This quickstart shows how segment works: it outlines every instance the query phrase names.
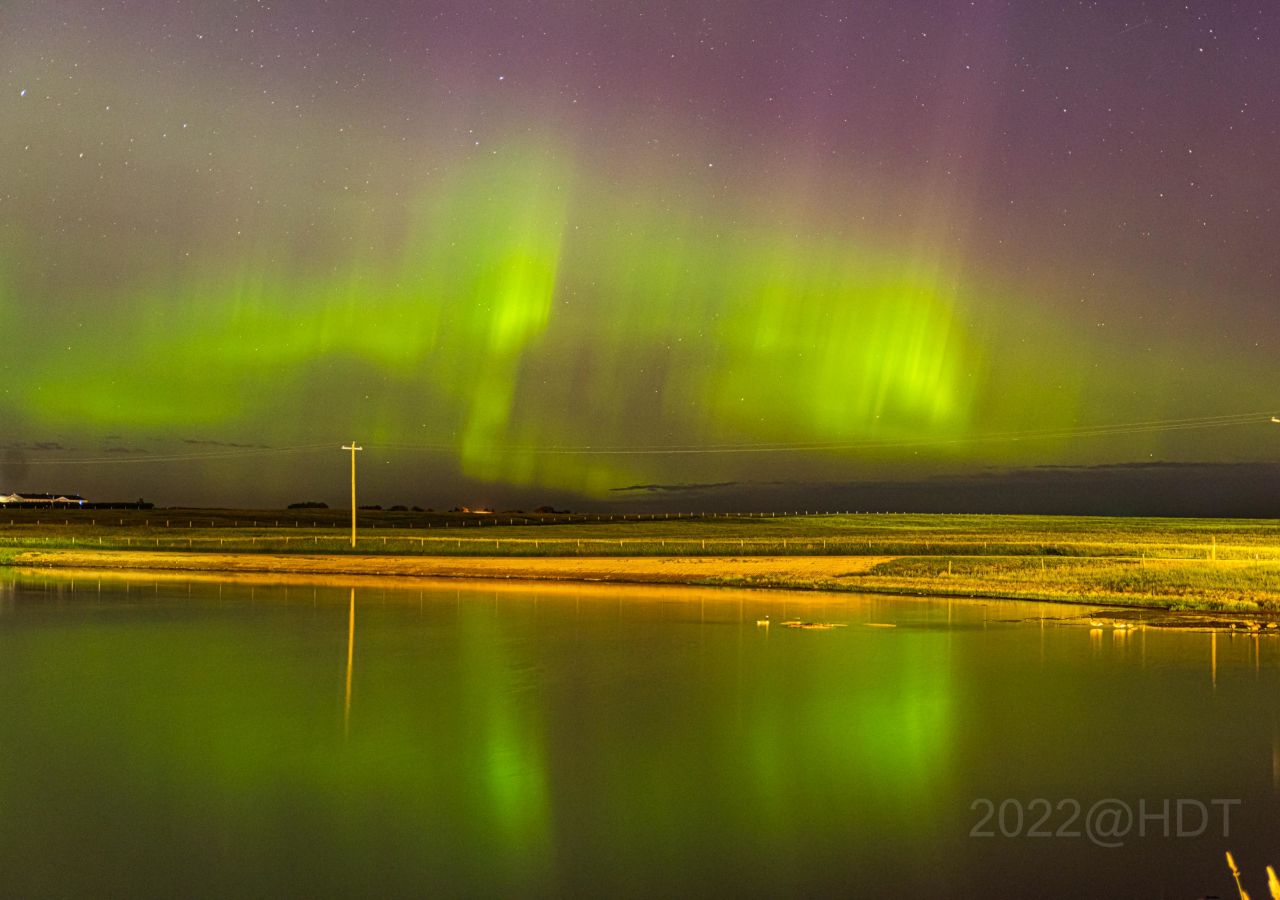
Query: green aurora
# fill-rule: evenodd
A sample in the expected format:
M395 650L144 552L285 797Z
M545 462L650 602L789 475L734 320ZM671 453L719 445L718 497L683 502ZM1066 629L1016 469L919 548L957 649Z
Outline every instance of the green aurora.
M31 428L64 433L71 423L92 433L243 435L262 431L284 443L324 437L313 416L288 411L326 409L372 446L447 453L470 480L603 494L620 485L669 475L670 458L547 452L566 447L706 446L934 441L929 457L993 456L991 445L963 443L976 430L1032 421L1039 428L1065 427L1078 420L1087 387L1068 364L1054 367L1063 383L1050 393L1006 373L1010 363L1050 365L1068 352L1042 333L1032 361L1006 355L1003 366L990 364L995 343L973 308L965 309L945 265L821 235L801 237L745 226L708 235L699 215L671 216L637 202L610 201L545 147L528 146L468 165L409 205L401 238L335 262L322 276L295 270L282 247L218 274L124 286L107 302L80 307L79 334L111 336L111 353L49 350L36 309L8 319L19 350L10 360L7 398Z
M988 173L998 166L997 141L983 130L1003 101L972 85L938 82L932 113L868 112L880 130L842 126L885 143L826 151L822 139L689 113L672 104L615 103L547 90L538 77L480 80L474 69L428 60L417 77L372 62L360 89L314 84L308 69L248 76L204 44L187 57L159 52L146 66L122 67L109 47L132 32L105 26L101 43L43 24L40 7L19 3L10 16L40 39L11 45L10 92L0 100L9 139L0 150L0 327L6 339L0 404L8 490L76 490L95 497L148 495L167 503L274 503L340 495L340 467L320 453L353 438L363 443L370 502L599 502L632 485L825 483L983 471L986 467L1271 459L1275 444L1269 430L1136 432L1078 439L1089 426L1254 412L1271 407L1275 364L1264 340L1270 306L1232 297L1209 251L1188 253L1191 233L1171 219L1158 256L1144 257L1122 238L1049 219L1019 220L1050 202L995 201ZM1101 215L1114 205L1105 184L1078 180L1080 208ZM314 453L231 459L233 449L314 448ZM227 459L162 461L223 447ZM1234 313L1214 316L1203 301L1221 296ZM1146 208L1130 199L1125 222Z
M282 410L304 406L308 385L342 366L374 371L395 389L356 425L372 444L403 445L441 435L448 435L465 475L476 479L600 492L647 473L631 461L600 463L520 450L582 444L622 446L643 430L695 437L688 443L742 441L830 441L962 435L971 422L981 355L970 345L951 296L930 272L828 239L779 240L745 229L712 242L692 223L676 223L647 211L616 219L606 214L568 236L572 174L548 153L529 149L513 163L483 161L414 204L412 222L390 266L352 258L320 278L270 263L244 264L235 275L144 286L84 311L83 332L114 335L108 361L95 353L31 354L9 386L36 425L57 429L71 422L117 431L199 429L212 433L278 419Z

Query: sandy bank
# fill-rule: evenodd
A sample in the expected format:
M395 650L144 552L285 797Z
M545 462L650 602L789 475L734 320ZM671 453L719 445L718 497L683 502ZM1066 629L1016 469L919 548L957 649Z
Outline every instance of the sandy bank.
M405 577L503 579L639 583L706 584L729 583L741 586L806 587L839 586L842 578L854 578L891 557L788 556L764 557L455 557L242 554L53 550L19 552L13 558L13 565L36 567L305 574L316 575L379 575Z

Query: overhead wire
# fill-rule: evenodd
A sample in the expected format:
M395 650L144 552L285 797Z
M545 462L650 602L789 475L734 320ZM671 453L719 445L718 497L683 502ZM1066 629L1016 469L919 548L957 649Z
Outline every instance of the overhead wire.
M551 455L604 455L649 456L813 453L861 450L926 448L989 443L1016 443L1042 440L1113 437L1254 425L1271 421L1272 413L1268 411L1105 424L1095 424L1000 432L952 437L854 441L781 442L658 445L494 446L500 452ZM255 456L320 452L335 448L331 443L312 443L282 447L230 447L200 452L147 454L119 453L108 456L23 459L20 464L36 466L53 465L103 465L157 463L236 459ZM455 452L458 445L447 443L415 444L389 442L369 448L392 452Z

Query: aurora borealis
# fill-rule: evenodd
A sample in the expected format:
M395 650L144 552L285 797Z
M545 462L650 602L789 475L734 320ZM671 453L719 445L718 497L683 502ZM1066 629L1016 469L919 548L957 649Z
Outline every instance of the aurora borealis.
M732 3L498 2L60 2L17 1L0 8L0 417L8 488L233 505L343 496L342 441L362 441L370 502L603 502L630 485L825 483L985 472L997 467L1255 463L1276 458L1280 429L1252 415L1277 410L1277 186L1280 10L1264 5L1133 2L1102 4L739 2Z

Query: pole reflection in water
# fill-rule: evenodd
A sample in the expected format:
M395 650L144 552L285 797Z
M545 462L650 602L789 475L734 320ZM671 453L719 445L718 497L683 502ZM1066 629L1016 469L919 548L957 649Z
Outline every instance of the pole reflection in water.
M344 711L344 736L349 736L352 688L352 679L354 640L355 608L355 593L353 587L350 592L347 654Z
M1273 789L1280 793L1280 730L1273 731L1272 748L1272 779Z
M1217 683L1217 664L1216 641L1217 630L1211 631L1211 678L1213 687L1216 689Z

